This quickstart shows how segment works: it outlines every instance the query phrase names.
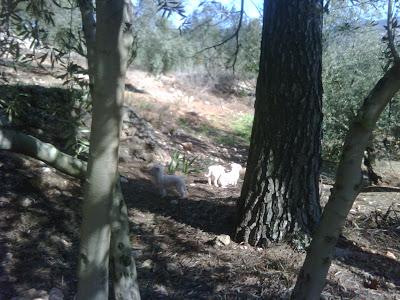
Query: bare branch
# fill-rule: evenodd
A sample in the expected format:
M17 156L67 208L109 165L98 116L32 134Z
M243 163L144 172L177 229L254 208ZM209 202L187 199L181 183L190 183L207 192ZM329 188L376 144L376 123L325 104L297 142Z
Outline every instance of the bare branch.
M230 41L230 40L235 39L236 43L236 47L235 49L232 67L233 71L235 71L235 67L239 50L239 33L242 25L244 10L244 0L241 0L241 4L240 15L238 25L234 33L222 41L214 45L205 48L195 53L195 55L199 54L211 49L215 49L225 44Z

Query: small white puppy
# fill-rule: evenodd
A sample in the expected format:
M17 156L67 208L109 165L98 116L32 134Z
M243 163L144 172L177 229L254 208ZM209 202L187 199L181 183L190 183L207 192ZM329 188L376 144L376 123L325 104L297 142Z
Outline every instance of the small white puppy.
M178 192L180 196L181 199L187 198L188 194L186 187L184 178L180 176L174 175L170 175L164 174L164 169L162 165L157 164L151 168L150 173L153 177L153 181L159 190L161 197L165 197L167 193L166 191L167 187L174 186Z
M211 187L212 183L217 187L219 186L218 183L218 181L221 175L225 173L225 170L223 166L219 165L213 165L208 167L208 173L204 175L207 177L208 177L208 183Z
M231 163L231 171L227 173L224 172L219 178L219 182L223 188L229 185L233 185L236 186L239 178L240 176L240 172L242 168L241 165L240 165L236 163Z

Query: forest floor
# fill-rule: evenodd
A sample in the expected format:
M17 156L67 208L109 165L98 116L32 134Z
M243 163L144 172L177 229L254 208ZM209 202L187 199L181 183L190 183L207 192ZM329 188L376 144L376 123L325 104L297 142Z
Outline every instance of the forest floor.
M240 193L242 178L237 187L222 189L207 185L204 175L205 170L213 161L227 165L233 161L245 165L248 146L244 138L238 136L238 130L233 121L252 113L251 97L222 96L208 88L199 86L173 76L155 78L139 71L130 71L127 80L126 103L153 126L158 134L170 142L169 152L174 149L182 151L184 143L191 143L187 156L196 157L193 171L187 177L189 198L178 201L172 192L165 200L160 198L150 180L147 162L125 157L120 164L120 172L124 176L123 191L129 210L131 232L132 252L136 260L142 299L280 299L288 296L305 255L286 244L271 245L265 249L251 247L233 242L224 245L214 241L220 235L231 235L235 216L235 203ZM79 242L79 230L82 193L80 182L28 157L0 151L0 299L46 299L50 293L62 292L65 299L72 299L77 286L76 267ZM400 192L396 188L370 187L360 193L351 211L342 236L336 248L335 256L324 292L325 299L400 299ZM20 70L0 66L10 82L3 85L36 84L44 86L61 86L61 82L40 69ZM388 185L400 188L400 162L383 161L378 163L377 169ZM324 167L324 184L321 184L322 202L326 203L334 174L331 169Z

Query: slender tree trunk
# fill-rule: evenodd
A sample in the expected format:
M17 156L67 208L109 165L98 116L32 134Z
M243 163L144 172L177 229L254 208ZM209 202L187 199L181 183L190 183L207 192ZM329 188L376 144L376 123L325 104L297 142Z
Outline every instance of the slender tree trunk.
M400 64L395 64L378 82L365 100L352 124L346 137L342 155L336 175L336 181L327 204L325 208L318 228L315 233L302 268L297 279L296 285L292 295L292 299L305 299L310 300L319 299L321 293L325 285L326 277L332 260L334 249L345 222L347 216L359 191L361 182L361 165L364 151L367 145L371 134L381 113L395 94L400 88Z
M287 237L302 239L310 234L319 220L321 211L319 201L318 183L320 168L320 146L322 114L321 109L322 92L321 73L322 48L321 44L322 24L322 1L309 0L303 1L277 0L265 0L260 65L256 92L255 113L249 154L243 188L238 203L238 221L236 229L236 240L256 245L264 246L268 241L279 241Z
M111 251L111 258L113 271L112 271L114 295L115 300L127 300L140 299L139 286L138 286L135 262L131 254L131 246L129 234L128 211L124 200L120 185L119 178L115 187L112 211L112 228Z
M117 178L113 199L111 219L112 225L111 240L112 272L114 295L114 299L140 299L135 262L130 253L131 246L129 238L129 222L126 205L124 201L119 182ZM79 4L81 12L85 38L87 45L87 55L91 94L93 94L95 67L96 52L95 45L96 23L94 15L94 6L92 0L79 0ZM132 2L126 1L123 13L123 17L127 24L132 24L133 12ZM130 28L126 28L123 44L125 50L131 45L133 36Z
M127 33L132 25L132 20L126 18L126 10L127 0L102 1L96 0L96 63L95 70L92 125L91 130L87 182L83 207L83 220L81 230L81 241L79 263L79 279L77 299L87 300L96 299L108 299L109 257L111 228L110 223L110 214L116 179L118 160L119 136L121 121L121 109L122 105L128 52L126 44Z
M95 62L96 58L95 54L96 54L95 46L96 34L96 29L95 10L93 0L78 0L78 4L80 9L82 21L83 31L86 43L87 55L88 70L89 76L89 85L91 96L93 96L94 78L94 72L96 63Z

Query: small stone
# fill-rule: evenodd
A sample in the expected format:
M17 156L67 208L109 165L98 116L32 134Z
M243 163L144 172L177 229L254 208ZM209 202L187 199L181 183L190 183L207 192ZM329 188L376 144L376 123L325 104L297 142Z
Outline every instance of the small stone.
M42 290L36 290L35 288L31 288L31 289L25 291L21 293L21 297L29 299L37 299L48 300L49 298L48 294L46 291Z
M51 173L51 169L48 167L43 167L42 170L43 173Z
M166 268L168 272L178 272L179 274L179 268L177 264L173 263L167 263Z
M392 289L396 289L396 285L395 284L391 282L387 282L386 284L387 288Z
M157 284L154 287L156 292L162 295L163 296L168 296L169 294L165 286L160 284L161 285Z
M131 252L131 254L135 259L143 255L143 251L139 249L133 249Z
M52 288L49 293L49 300L63 300L64 298L63 292L60 289L56 288Z
M398 259L396 257L392 252L388 251L387 250L386 255L387 257L392 259L394 260Z
M169 248L168 244L162 242L158 245L160 249L164 250L168 250Z
M22 207L26 208L30 207L33 203L34 201L30 198L28 197L24 197L24 198L20 200L20 203Z
M218 241L222 243L222 244L226 246L230 244L231 240L229 235L227 235L221 234L223 235L219 235L217 238Z
M5 256L7 261L9 261L13 259L13 254L9 252L7 252Z
M174 205L177 205L179 203L178 200L171 200L171 202L170 203Z
M185 142L181 144L184 150L188 151L192 151L193 149L193 144L190 142Z
M150 259L148 259L144 261L141 265L142 268L147 269L152 269L153 267L153 261Z

